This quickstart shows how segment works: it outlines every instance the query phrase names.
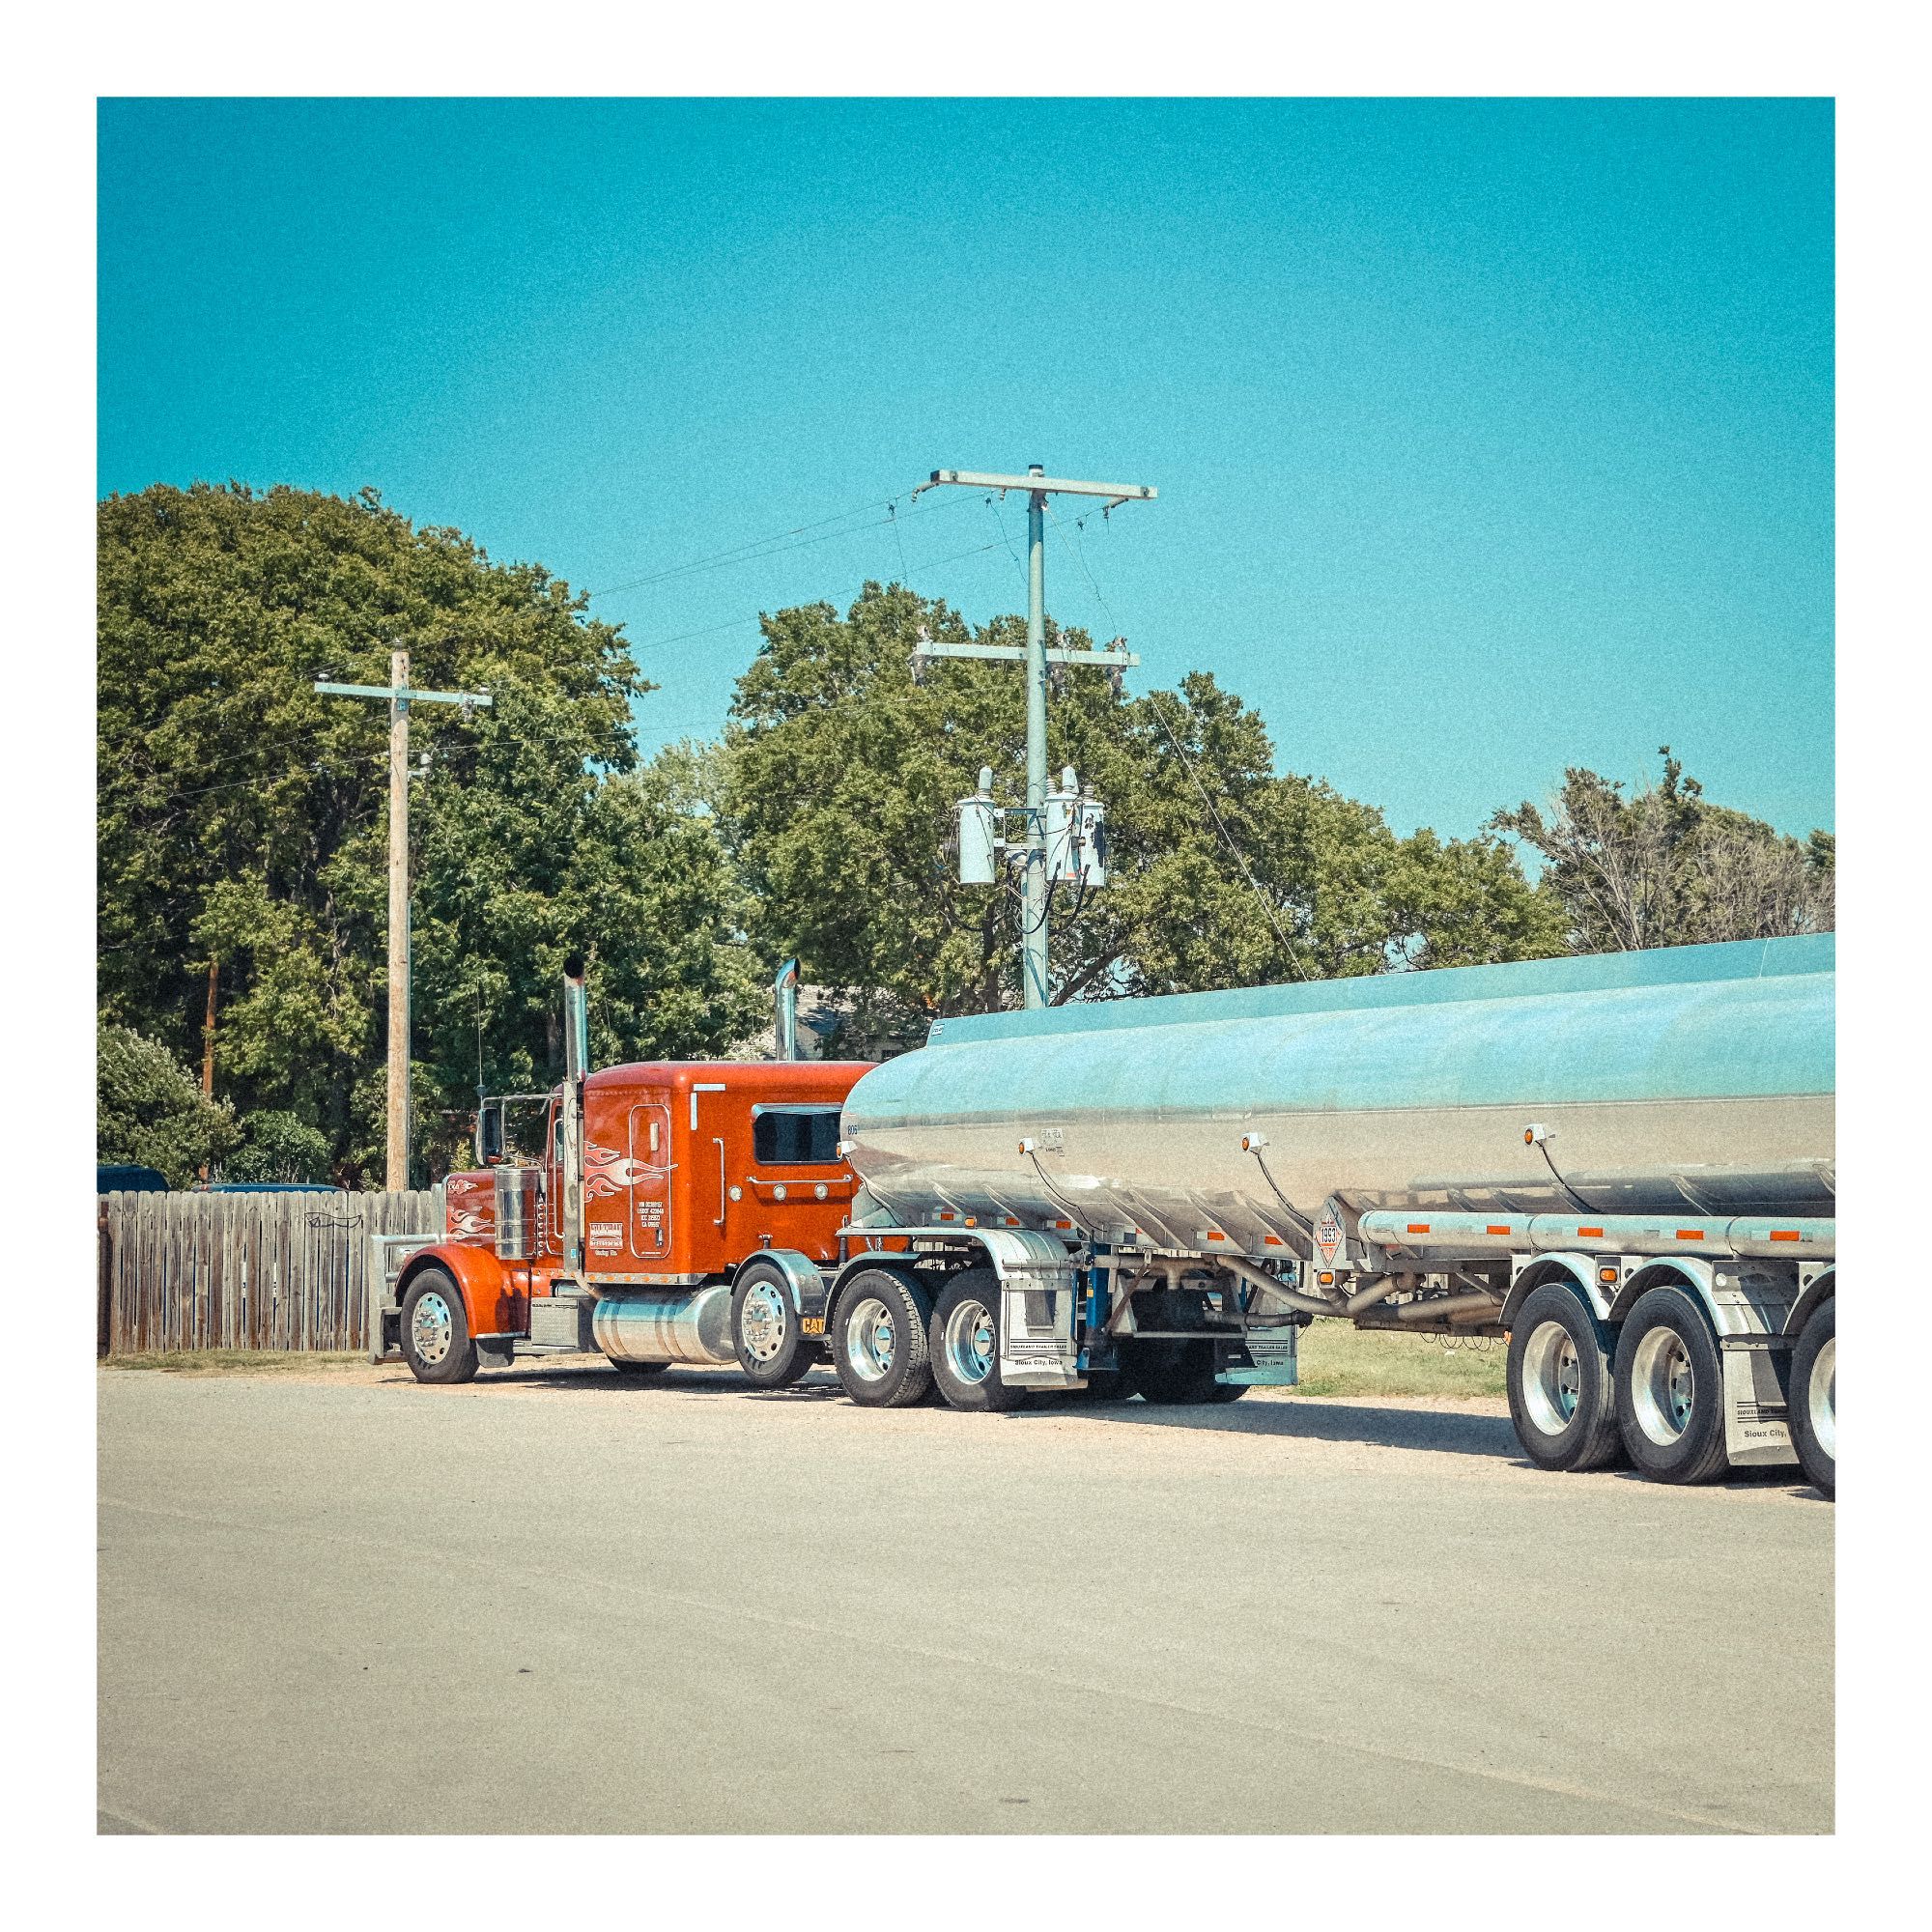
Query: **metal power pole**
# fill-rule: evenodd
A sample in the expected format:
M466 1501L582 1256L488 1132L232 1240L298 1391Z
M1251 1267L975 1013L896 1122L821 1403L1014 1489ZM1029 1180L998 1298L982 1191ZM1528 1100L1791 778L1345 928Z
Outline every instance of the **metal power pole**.
M1025 489L1029 500L1028 625L1024 654L1001 646L921 644L918 655L1025 660L1026 672L1026 731L1025 862L1021 881L1022 994L1027 1009L1045 1008L1050 992L1046 810L1048 781L1047 722L1047 677L1049 655L1045 647L1043 577L1045 499L1050 493L1107 497L1107 509L1131 500L1153 500L1158 493L1153 487L1046 478L1041 465L1033 464L1025 476L940 469L911 494L941 485L999 490ZM1058 651L1049 654L1055 663L1098 665L1113 669L1139 663L1131 653Z
M409 860L409 652L395 648L391 653L389 777L387 1024L386 1189L395 1193L409 1188L411 1013Z
M413 690L409 687L409 653L401 648L391 650L391 685L385 688L316 681L317 694L386 699L390 707L388 895L386 1189L401 1192L409 1187L410 1121L411 951L409 875L409 713L412 702L454 702L469 708L493 704L489 694Z
M1035 488L1029 492L1028 621L1026 671L1026 857L1022 877L1022 986L1025 1009L1045 1009L1049 1001L1048 882L1046 876L1045 799L1047 781L1047 674L1044 633L1043 578L1045 495ZM1042 476L1042 466L1030 465L1029 477Z

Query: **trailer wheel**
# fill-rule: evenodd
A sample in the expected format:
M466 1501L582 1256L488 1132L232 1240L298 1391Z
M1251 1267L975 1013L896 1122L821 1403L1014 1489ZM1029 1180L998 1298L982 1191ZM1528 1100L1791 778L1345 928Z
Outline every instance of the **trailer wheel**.
M917 1403L930 1391L932 1378L927 1340L932 1312L929 1298L921 1287L893 1270L874 1268L862 1271L845 1286L838 1306L834 1367L848 1397L861 1406L900 1408Z
M1126 1338L1118 1343L1118 1354L1125 1388L1152 1406L1218 1405L1240 1399L1248 1392L1245 1384L1223 1384L1216 1380L1215 1344L1211 1340L1150 1339ZM1182 1329L1203 1327L1206 1318L1198 1297L1185 1293L1157 1291L1145 1295L1151 1325Z
M775 1264L757 1262L744 1269L732 1293L730 1315L732 1346L740 1368L754 1386L770 1390L790 1386L807 1375L820 1357L817 1344L805 1336L783 1274Z
M999 1361L1000 1280L992 1268L972 1268L953 1276L934 1307L927 1337L933 1378L947 1404L956 1409L979 1412L1007 1411L1021 1406L1027 1392L1009 1388L1002 1379Z
M413 1377L422 1383L443 1384L467 1382L476 1378L479 1354L469 1328L464 1300L451 1276L442 1267L425 1267L412 1282L405 1297L399 1325L402 1351Z
M1620 1450L1612 1369L1612 1340L1576 1291L1560 1281L1547 1281L1530 1292L1513 1318L1507 1363L1507 1391L1515 1432L1527 1458L1540 1466L1551 1470L1582 1471L1603 1468L1618 1460Z
M1625 1321L1618 1341L1614 1369L1618 1429L1634 1467L1651 1480L1689 1485L1709 1481L1727 1468L1720 1353L1701 1307L1682 1289L1661 1285L1642 1295Z
M1804 1324L1793 1353L1789 1378L1788 1411L1792 1440L1804 1474L1828 1498L1835 1496L1835 1297L1816 1309Z

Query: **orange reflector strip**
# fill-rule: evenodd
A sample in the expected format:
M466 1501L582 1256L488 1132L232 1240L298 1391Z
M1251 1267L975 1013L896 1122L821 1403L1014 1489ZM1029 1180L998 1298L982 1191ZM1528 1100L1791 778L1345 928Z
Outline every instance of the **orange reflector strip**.
M1579 1226L1577 1230L1578 1238L1585 1237L1604 1238L1604 1229L1600 1227L1589 1227Z
M1431 1231L1429 1223L1407 1223L1406 1232L1410 1234L1426 1234Z
M1771 1230L1770 1238L1775 1241L1798 1240L1803 1238L1801 1230Z
M1284 1243L1280 1238L1271 1235L1264 1235L1264 1244L1270 1246L1280 1246Z
M1207 1230L1208 1239L1216 1241L1224 1240L1228 1238L1222 1231Z
M1489 1224L1486 1233L1490 1236L1509 1236L1513 1231L1509 1225Z
M1072 1224L1068 1221L1064 1219L1056 1219L1052 1225L1057 1229L1069 1230Z
M1675 1236L1680 1240L1700 1240L1704 1238L1704 1231L1700 1229L1678 1229Z

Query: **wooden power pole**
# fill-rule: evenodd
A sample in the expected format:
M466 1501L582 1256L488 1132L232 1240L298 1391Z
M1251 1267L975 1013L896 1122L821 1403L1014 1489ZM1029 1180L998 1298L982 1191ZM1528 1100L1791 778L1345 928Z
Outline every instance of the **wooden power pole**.
M206 1096L213 1098L213 1085L218 981L218 958L212 956L209 962L204 1035L204 1053L202 1074L202 1089Z
M411 963L409 870L409 710L413 701L456 702L468 707L492 705L489 694L412 690L409 684L409 652L399 647L391 650L391 685L384 688L316 681L318 694L385 698L390 706L388 892L386 1188L393 1192L409 1188L410 1128Z

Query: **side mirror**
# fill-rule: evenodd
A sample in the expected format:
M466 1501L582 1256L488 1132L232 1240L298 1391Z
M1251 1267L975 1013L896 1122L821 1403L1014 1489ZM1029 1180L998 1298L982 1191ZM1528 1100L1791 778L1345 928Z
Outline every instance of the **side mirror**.
M499 1100L490 1100L482 1103L478 1110L476 1132L476 1149L480 1165L490 1166L501 1161L504 1150L502 1106Z

